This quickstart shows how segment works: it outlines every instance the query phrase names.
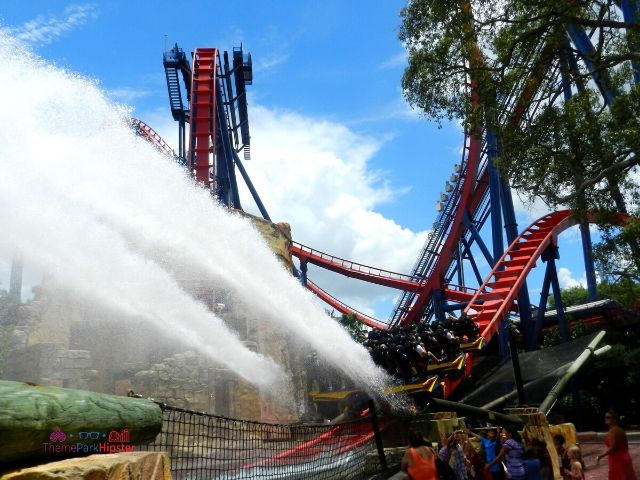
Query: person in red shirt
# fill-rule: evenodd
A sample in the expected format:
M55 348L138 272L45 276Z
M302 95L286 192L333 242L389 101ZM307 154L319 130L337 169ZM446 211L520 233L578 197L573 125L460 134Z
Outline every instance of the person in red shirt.
M436 455L432 448L425 446L423 436L418 432L412 430L409 434L409 443L410 447L405 454L401 463L401 469L409 474L411 480L438 480L438 476L435 463Z
M609 410L605 416L605 424L609 427L609 431L605 439L605 444L607 448L603 453L597 456L598 464L603 457L608 457L609 467L609 480L636 480L637 478L632 463L628 448L628 443L626 433L623 428L619 425L619 416L615 411Z

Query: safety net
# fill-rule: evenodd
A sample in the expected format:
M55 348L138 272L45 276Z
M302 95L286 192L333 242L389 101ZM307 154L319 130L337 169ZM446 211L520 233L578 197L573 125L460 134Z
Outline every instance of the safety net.
M580 337L569 342L531 352L525 352L518 355L523 380L526 404L537 405L541 403L555 384L584 350L598 333L594 333ZM512 362L509 358L498 367L474 382L473 387L467 390L467 394L460 399L463 403L488 408L493 408L501 403L513 403L517 398L515 392L514 370Z
M302 479L362 479L380 470L371 418L365 417L359 420L335 425L275 424L235 419L163 405L163 422L162 431L151 445L139 446L139 450L166 451L170 456L172 473L175 480L198 479L234 480L259 478Z

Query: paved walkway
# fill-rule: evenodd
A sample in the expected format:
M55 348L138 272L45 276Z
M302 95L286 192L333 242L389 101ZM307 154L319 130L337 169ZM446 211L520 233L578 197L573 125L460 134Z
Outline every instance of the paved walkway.
M586 469L585 476L587 480L608 480L608 464L606 459L601 460L600 465L596 465L596 456L605 450L604 442L600 441L581 441L580 444ZM640 479L640 440L630 440L629 447L630 453L636 474Z

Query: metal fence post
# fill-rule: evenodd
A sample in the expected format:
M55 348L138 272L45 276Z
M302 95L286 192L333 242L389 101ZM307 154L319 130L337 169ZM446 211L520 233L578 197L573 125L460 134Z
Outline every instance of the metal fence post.
M373 430L380 463L382 472L387 469L387 464L383 444L381 433L379 427L375 405L372 399L368 404L369 409L371 416L372 426Z

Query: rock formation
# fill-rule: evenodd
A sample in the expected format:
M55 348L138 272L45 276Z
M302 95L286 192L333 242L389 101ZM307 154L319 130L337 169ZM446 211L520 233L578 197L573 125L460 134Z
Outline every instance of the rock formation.
M99 309L67 292L56 289L48 282L34 289L36 298L19 308L19 321L11 333L11 351L7 364L0 368L4 378L44 385L85 389L106 393L126 394L130 390L179 407L248 419L286 422L298 419L294 406L305 401L303 361L292 356L287 336L276 328L249 317L226 293L195 279L185 279L182 283L221 317L235 330L247 347L273 359L291 373L296 387L290 392L284 392L275 399L263 394L227 370L190 350L188 345L166 340L137 324L122 321L117 315ZM285 223L276 224L242 213L250 220L288 271L292 269L290 226Z

